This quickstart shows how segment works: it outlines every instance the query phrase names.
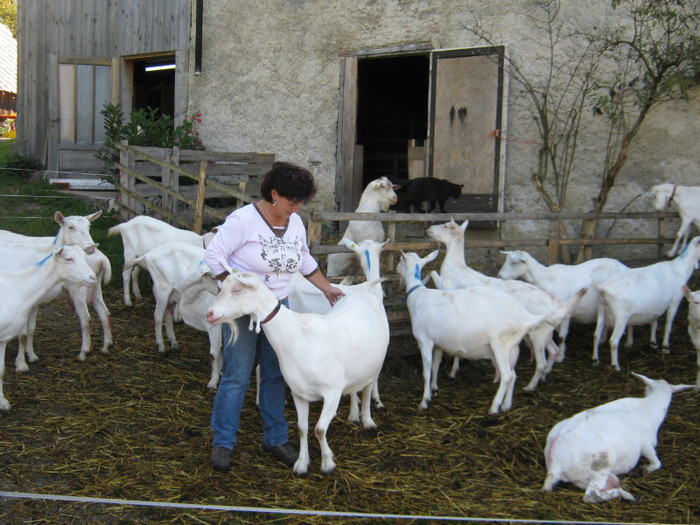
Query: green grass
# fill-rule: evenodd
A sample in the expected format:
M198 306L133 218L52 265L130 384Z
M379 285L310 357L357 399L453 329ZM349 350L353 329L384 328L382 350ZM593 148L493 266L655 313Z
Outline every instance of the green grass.
M18 175L16 171L1 169L7 166L12 140L0 141L0 229L33 236L55 236L60 226L54 220L55 211L60 211L64 216L75 215L89 215L101 209L99 204L93 201L68 196L44 181L34 181ZM91 236L99 245L99 249L111 260L113 275L118 275L122 272L123 258L123 248L120 236L107 237L107 230L120 221L104 214L91 224ZM110 285L114 286L117 280L113 279Z

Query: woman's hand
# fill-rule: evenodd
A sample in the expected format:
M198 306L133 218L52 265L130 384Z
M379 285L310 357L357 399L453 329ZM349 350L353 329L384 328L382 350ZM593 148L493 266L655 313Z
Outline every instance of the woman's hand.
M323 290L324 294L331 305L332 306L342 297L345 295L338 287L330 286L327 290Z
M341 297L345 295L340 289L332 285L320 271L318 271L306 278L314 285L321 291L322 291L332 307Z

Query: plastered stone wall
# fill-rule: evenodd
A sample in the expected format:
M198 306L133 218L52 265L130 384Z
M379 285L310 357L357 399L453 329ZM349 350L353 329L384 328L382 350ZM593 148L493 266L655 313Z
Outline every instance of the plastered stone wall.
M491 30L497 43L504 43L525 69L536 66L536 59L548 51L533 42L535 30L527 15L533 10L534 0L353 0L209 0L205 1L202 74L189 78L190 110L204 113L199 133L206 147L215 150L273 152L278 159L299 163L312 169L320 185L320 196L330 209L334 202L341 57L366 50L425 43L434 49L464 48L482 45L464 26L476 20ZM689 102L676 102L656 109L648 118L631 151L630 157L605 210L652 210L648 200L635 198L654 184L667 181L683 184L700 184L699 162L700 97L695 89ZM530 180L536 161L538 136L516 86L511 82L508 97L508 136L504 192L506 211L547 211ZM570 187L567 210L590 211L591 199L597 193L604 139L591 119L581 140L574 184ZM608 10L609 0L580 0L562 2L565 15L576 26L605 22L606 17L617 15ZM510 225L518 236L539 226L531 224Z

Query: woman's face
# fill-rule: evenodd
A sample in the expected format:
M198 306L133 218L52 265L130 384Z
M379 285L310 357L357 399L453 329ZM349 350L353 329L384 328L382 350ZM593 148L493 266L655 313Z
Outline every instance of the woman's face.
M276 214L280 217L288 218L294 213L298 213L302 203L301 201L293 201L279 195L276 190L272 189L271 194L273 200L276 204L273 209Z

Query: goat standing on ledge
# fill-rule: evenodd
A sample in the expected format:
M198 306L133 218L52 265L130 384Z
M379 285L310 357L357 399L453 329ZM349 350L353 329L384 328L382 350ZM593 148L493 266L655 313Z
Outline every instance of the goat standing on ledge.
M341 396L362 390L361 419L366 429L375 427L370 414L372 386L383 364L389 341L389 326L383 303L372 288L380 286L380 281L362 284L366 289L365 293L358 291L342 298L329 313L323 314L293 312L281 304L272 291L267 288L256 275L248 272L238 272L229 268L229 276L224 280L222 289L207 311L206 320L214 325L231 321L248 314L257 331L262 327L278 358L283 376L292 393L297 412L300 442L299 456L293 468L294 475L303 475L308 471L309 457L307 437L308 429L309 402L323 400L323 407L315 429L322 456L321 472L328 474L335 469L332 452L326 441L327 429L337 410Z
M394 190L399 188L386 177L382 177L369 183L362 193L359 204L355 211L357 213L372 213L387 212L390 206L397 203L397 196ZM381 221L377 220L350 220L342 240L337 244L345 244L343 239L359 243L364 240L369 239L379 242L384 241L384 229ZM328 254L327 265L327 277L352 274L358 269L358 264L354 253L342 253Z
M657 185L651 188L649 195L652 200L652 204L657 211L668 211L672 203L676 202L681 220L681 224L677 232L673 246L667 253L668 258L674 256L677 249L683 250L687 243L689 236L690 228L693 223L700 229L700 186L681 186L668 183Z

